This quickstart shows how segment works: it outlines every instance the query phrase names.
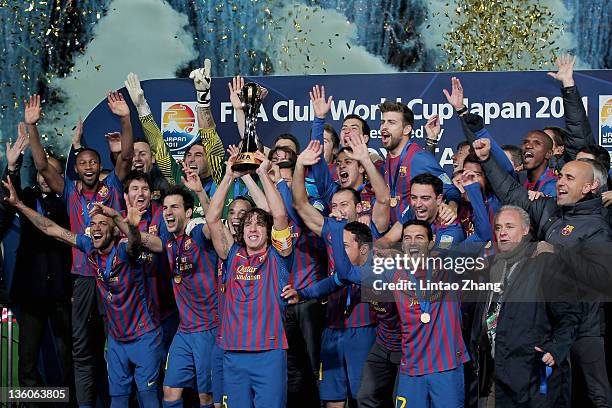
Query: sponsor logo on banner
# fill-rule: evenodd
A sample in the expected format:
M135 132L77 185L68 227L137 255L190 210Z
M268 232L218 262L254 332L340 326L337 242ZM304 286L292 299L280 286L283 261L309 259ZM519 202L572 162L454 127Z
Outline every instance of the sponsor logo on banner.
M198 128L196 110L196 102L162 102L161 107L161 131L166 144L169 147L171 155L176 159L182 159L187 148L198 141Z
M612 95L599 95L599 141L601 146L608 148L612 148Z

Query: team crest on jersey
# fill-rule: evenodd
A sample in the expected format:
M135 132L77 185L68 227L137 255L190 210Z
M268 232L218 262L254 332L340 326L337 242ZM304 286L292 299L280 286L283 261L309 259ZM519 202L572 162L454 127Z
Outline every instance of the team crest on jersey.
M364 201L366 200L362 201L361 200L362 212L369 212L371 209L371 202L369 201Z
M159 200L161 197L161 192L158 190L156 190L151 193L151 199L154 200Z
M452 184L452 182L448 175L445 173L443 173L438 176L438 178L445 184Z
M440 239L439 246L440 249L446 249L450 247L453 241L453 237L449 235L442 235Z
M399 176L401 177L405 177L407 173L407 166L400 166L399 169Z
M157 225L150 225L148 229L148 233L151 234L157 234L158 229Z
M290 231L291 237L295 239L299 238L299 233L295 231L295 226L293 225L290 226Z
M192 246L192 242L191 238L189 238L185 240L183 247L184 250L186 251L190 250Z
M109 188L105 185L103 185L98 192L98 195L103 198L107 198L107 197L109 193Z
M571 225L568 224L562 229L561 233L563 236L567 236L571 234L573 231L575 227Z

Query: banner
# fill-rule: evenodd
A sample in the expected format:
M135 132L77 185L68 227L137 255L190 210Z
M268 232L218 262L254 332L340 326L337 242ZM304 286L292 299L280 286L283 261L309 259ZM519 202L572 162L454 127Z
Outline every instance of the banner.
M288 133L296 135L303 148L309 139L309 133L314 113L310 105L308 93L315 84L325 85L326 95L333 95L333 104L327 121L340 133L343 116L356 113L366 119L371 127L370 148L378 150L384 157L385 151L381 147L379 130L380 114L377 105L385 99L403 101L415 112L413 138L422 143L425 136L424 126L428 118L436 114L440 115L442 132L436 155L443 167L450 173L453 153L457 143L463 139L461 128L442 92L444 88L451 90L451 76L460 77L465 93L465 103L471 111L484 117L486 126L499 143L520 145L523 137L530 130L551 126L565 126L560 82L539 71L526 72L417 73L252 77L244 80L256 82L269 89L269 93L262 106L257 124L258 135L265 145L271 146L278 135ZM173 155L180 157L188 146L196 141L197 127L194 102L196 96L192 81L188 79L160 79L142 81L142 87L155 119L167 139ZM612 70L575 71L574 76L592 127L595 141L612 150ZM103 133L120 130L120 122L109 110L103 99L85 120L83 137L86 145L101 151L104 168L112 168ZM225 145L237 144L238 136L227 85L231 78L212 78L212 111L219 134ZM121 89L132 110L132 120L135 139L144 138L136 112L125 89Z

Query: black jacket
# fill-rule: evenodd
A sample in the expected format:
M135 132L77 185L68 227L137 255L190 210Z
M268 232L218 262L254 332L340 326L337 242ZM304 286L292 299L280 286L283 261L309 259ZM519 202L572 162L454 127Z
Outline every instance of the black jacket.
M491 360L490 345L486 332L485 315L486 301L477 303L471 338L472 351L479 368L479 390L481 395L486 394L494 375L498 406L555 406L555 399L559 392L564 363L575 337L582 313L576 294L567 275L569 266L553 254L545 253L533 258L529 258L522 262L513 274L504 291L504 299L498 316L495 345L495 359ZM541 380L542 354L534 350L535 345L551 353L556 361L552 376L548 379L549 393L546 397L539 396L539 388Z
M4 236L11 226L15 215L15 209L6 203L4 199L7 194L7 190L2 186L0 189L0 241L4 239ZM8 280L3 269L3 258L0 252L0 305L6 305L10 303L9 295L10 289L8 286ZM2 180L7 180L8 172L6 166L2 175Z

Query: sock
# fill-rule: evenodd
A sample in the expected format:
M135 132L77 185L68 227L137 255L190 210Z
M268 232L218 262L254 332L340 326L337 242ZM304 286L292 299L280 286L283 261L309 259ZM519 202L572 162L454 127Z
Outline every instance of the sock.
M124 395L122 396L112 396L111 399L111 408L128 408L129 404L129 395Z
M163 400L162 402L162 406L165 408L182 408L183 406L183 400L181 399L174 401L169 401Z
M154 408L158 408L160 405L158 397L157 389L152 389L144 391L139 391L138 393L140 405L144 408L148 408L152 407Z

